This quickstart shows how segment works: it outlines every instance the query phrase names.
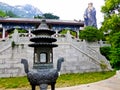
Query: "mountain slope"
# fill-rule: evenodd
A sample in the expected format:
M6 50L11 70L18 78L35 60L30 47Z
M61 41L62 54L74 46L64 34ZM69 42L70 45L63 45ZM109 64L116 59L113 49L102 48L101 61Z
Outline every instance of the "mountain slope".
M7 11L11 11L15 14L20 17L27 18L32 18L37 15L42 15L42 12L37 8L31 5L27 4L23 6L20 5L14 6L9 5L5 3L0 2L0 10L2 10L6 12Z

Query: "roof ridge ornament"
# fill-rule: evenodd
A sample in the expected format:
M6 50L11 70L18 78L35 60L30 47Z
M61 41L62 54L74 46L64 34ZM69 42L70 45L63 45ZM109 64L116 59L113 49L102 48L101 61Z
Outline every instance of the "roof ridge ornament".
M49 30L49 28L47 24L45 19L42 19L41 23L37 29L48 30Z

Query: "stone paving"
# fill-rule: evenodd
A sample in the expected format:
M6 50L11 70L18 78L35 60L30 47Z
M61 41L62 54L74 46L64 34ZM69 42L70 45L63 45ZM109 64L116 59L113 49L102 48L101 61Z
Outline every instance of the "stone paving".
M120 71L118 71L116 75L108 79L101 81L93 83L80 85L78 86L69 87L61 88L56 88L56 90L120 90ZM32 90L27 88L25 89L7 89L10 90ZM0 90L2 90L1 88ZM39 90L38 88L37 90Z

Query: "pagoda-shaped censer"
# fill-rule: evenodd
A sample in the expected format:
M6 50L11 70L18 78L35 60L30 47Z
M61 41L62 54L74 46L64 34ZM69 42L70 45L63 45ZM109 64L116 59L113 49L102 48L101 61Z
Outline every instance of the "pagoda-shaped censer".
M40 90L47 90L47 86L50 85L51 85L51 90L55 90L55 84L58 77L58 74L60 70L61 66L61 62L65 61L64 60L63 58L60 58L57 63L57 69L54 69L53 66L53 47L57 47L57 45L52 43L52 42L56 42L56 39L51 37L55 32L55 31L50 30L47 25L46 22L46 20L42 20L40 25L37 29L32 31L33 34L37 36L32 38L29 40L35 43L29 44L30 47L34 47L34 50L33 69L29 71L28 68L28 64L26 60L24 60L20 61L24 64L25 71L27 74L28 79L32 87L32 90L35 90L36 85L39 85L40 86Z

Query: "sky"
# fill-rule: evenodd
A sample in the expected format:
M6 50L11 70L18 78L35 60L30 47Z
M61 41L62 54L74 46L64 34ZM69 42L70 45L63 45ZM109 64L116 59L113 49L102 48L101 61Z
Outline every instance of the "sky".
M101 6L105 5L104 4L104 0L0 0L0 2L4 2L8 4L13 6L17 5L21 5L30 4L36 7L42 11L44 13L51 13L60 17L61 20L75 20L73 19L79 20L83 20L83 16L84 12L87 7L89 2L92 2L95 8L96 8L96 13L97 11L96 15L97 19L98 29L101 25L102 20L103 22L103 14L99 11L101 10Z

